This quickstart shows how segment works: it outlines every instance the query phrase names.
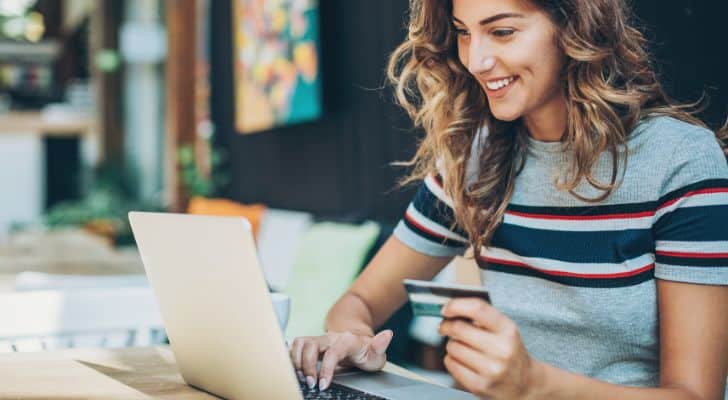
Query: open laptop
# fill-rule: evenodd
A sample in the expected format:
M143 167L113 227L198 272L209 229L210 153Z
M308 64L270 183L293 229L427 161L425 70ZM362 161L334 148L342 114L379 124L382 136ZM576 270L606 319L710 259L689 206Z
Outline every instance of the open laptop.
M190 385L227 399L418 399L475 399L469 393L409 379L391 373L354 371L336 375L330 388L321 392L309 389L296 377L257 257L250 225L245 218L197 216L180 214L131 212L129 217L146 273L158 301L167 334L182 377Z

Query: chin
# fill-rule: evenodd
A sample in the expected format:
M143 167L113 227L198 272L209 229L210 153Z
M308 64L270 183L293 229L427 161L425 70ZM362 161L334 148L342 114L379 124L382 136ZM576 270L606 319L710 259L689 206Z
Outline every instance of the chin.
M502 107L490 108L492 116L497 119L502 121L509 122L513 121L521 117L522 113L516 110L509 110Z

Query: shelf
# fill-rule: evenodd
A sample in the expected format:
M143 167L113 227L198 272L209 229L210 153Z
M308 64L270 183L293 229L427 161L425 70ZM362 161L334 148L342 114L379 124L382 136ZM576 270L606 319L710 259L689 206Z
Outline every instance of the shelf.
M60 50L60 44L55 40L47 40L36 43L32 43L7 41L0 41L0 61L11 61L15 62L19 61L32 62L53 62L57 57Z
M0 134L34 134L48 136L83 136L89 134L93 124L93 120L89 117L70 114L66 116L49 118L39 111L12 111L4 114L0 114Z

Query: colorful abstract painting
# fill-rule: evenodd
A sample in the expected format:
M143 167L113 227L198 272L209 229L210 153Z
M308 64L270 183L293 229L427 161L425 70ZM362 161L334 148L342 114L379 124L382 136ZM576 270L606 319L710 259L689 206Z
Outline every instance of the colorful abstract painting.
M234 0L233 19L235 73L236 125L238 132L245 134L267 130L275 127L313 120L320 117L322 112L319 52L319 19L318 0Z

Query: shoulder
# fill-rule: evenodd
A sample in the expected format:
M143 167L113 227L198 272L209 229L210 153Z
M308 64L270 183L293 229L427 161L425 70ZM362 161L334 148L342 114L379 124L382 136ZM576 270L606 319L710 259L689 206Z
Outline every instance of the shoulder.
M714 145L719 148L713 132L706 128L668 116L661 115L647 118L642 121L635 127L630 136L644 137L644 140L653 144L659 144L662 151L675 150L688 141L702 143L702 145Z
M661 165L660 170L655 172L663 174L664 178L662 188L663 193L678 189L685 186L712 179L728 179L728 162L713 132L709 129L667 116L658 116L642 122L635 129L634 133L640 136L644 136L645 149L658 161L655 165Z

